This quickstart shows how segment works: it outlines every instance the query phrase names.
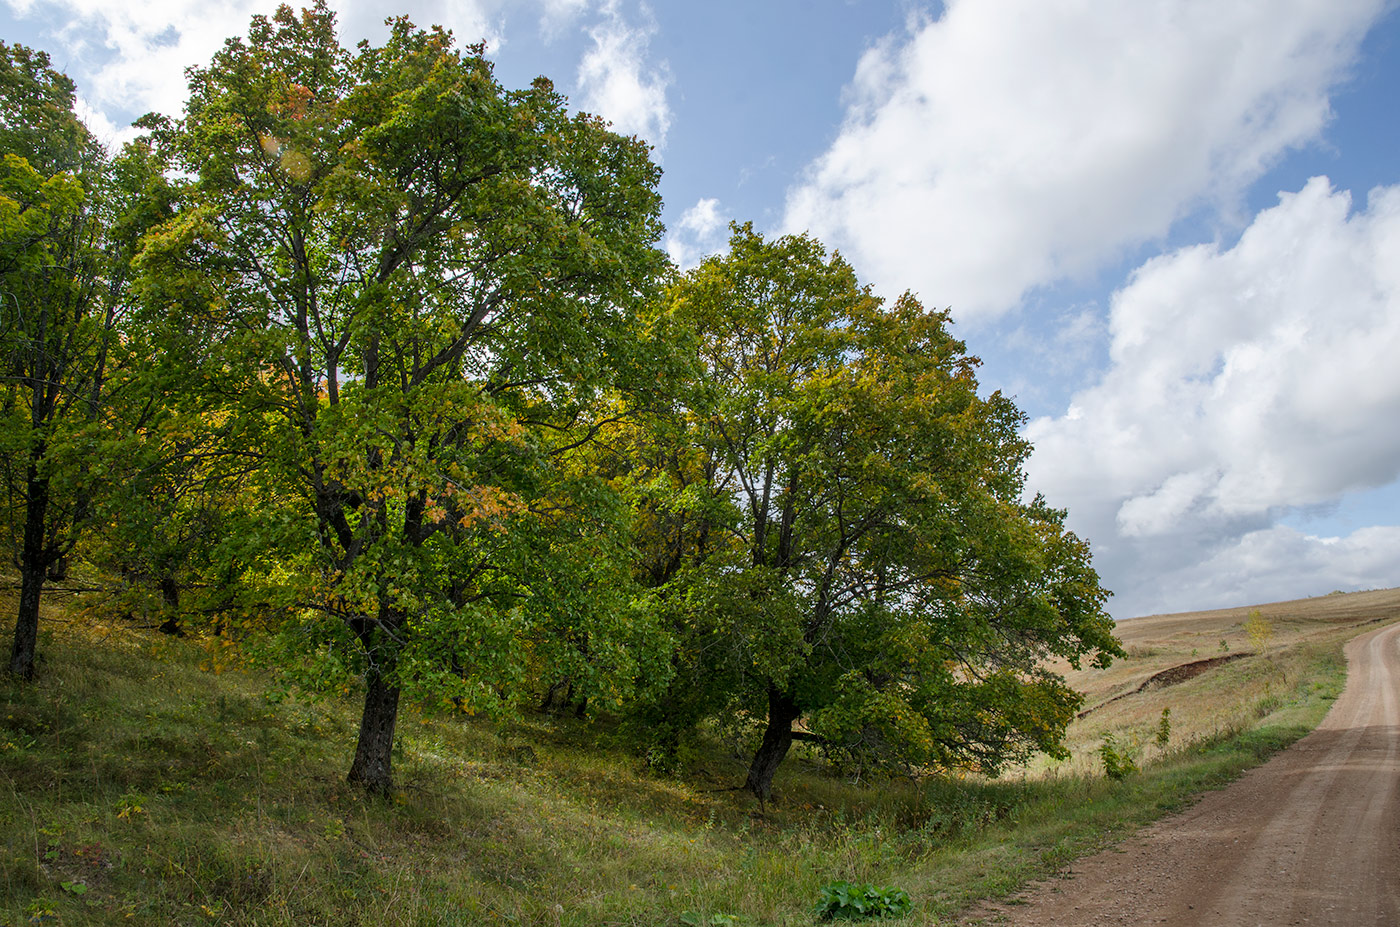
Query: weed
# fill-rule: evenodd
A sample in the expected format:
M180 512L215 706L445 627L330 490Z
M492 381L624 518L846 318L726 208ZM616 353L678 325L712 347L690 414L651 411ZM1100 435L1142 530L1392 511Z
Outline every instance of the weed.
M1130 744L1121 744L1113 734L1106 734L1099 749L1105 775L1110 779L1121 780L1140 771L1137 762L1139 748L1135 741Z
M903 917L912 911L913 904L907 892L897 888L838 881L822 886L815 912L819 919L826 920L842 919L851 920L886 917Z
M1160 716L1157 727L1155 737L1155 743L1159 749L1165 749L1168 745L1171 735L1171 722L1170 718L1171 710L1169 707L1164 707Z

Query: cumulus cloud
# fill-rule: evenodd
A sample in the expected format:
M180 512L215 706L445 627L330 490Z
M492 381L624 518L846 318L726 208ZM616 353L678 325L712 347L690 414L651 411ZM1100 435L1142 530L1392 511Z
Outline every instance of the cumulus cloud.
M173 116L181 111L187 88L183 74L189 65L206 65L228 37L245 35L254 14L272 15L278 4L272 0L227 0L213 4L199 0L5 0L17 15L23 16L43 9L69 25L46 38L56 61L66 61L66 70L78 83L87 107L84 113L100 136L109 134L119 142L131 133L117 125L117 117L133 118L151 110ZM421 0L395 9L407 13L420 25L441 24L451 29L463 43L486 39L490 47L503 41L495 12L501 0ZM339 15L342 39L349 43L381 27L385 10L350 0L330 3Z
M1390 426L1400 415L1400 263L1400 185L1373 189L1363 210L1353 212L1351 196L1319 176L1259 214L1233 246L1198 245L1169 252L1142 265L1111 301L1109 367L1097 384L1076 394L1066 415L1036 419L1026 430L1036 449L1028 465L1032 485L1069 510L1079 530L1095 541L1105 573L1127 578L1129 586L1151 571L1172 576L1174 557L1182 570L1226 571L1247 565L1264 540L1312 549L1317 543L1276 526L1277 518L1293 509L1327 503L1351 493L1386 485L1400 478L1400 431ZM1393 543L1380 556L1395 566ZM1356 535L1350 544L1389 536ZM1315 551L1310 562L1333 562Z
M597 114L610 121L617 132L642 137L658 148L663 148L672 117L665 92L671 80L665 62L653 66L648 59L649 42L657 27L643 8L648 21L641 25L630 24L623 16L617 0L611 0L603 5L601 21L588 31L593 46L583 55L578 72L579 103L583 109Z
M1328 91L1341 79L1365 29L1385 10L1382 0L1285 0L1267 5L1245 0L1054 4L1016 0L950 0L939 20L912 20L907 36L890 37L864 54L850 87L846 120L836 140L789 193L785 227L809 230L849 255L864 273L894 291L911 287L964 320L1001 314L1038 286L1092 272L1133 245L1157 239L1194 208L1208 201L1227 205L1283 152L1317 137L1329 117Z
M696 265L707 256L725 249L728 239L728 230L731 219L716 198L703 198L684 212L681 218L668 232L665 244L672 261L682 270L687 270Z
M1347 591L1395 586L1400 567L1400 528L1392 526L1362 528L1344 537L1317 537L1286 526L1275 526L1247 533L1210 551L1205 557L1182 568L1155 573L1128 591L1135 610L1119 611L1120 617L1277 601L1320 595L1334 590Z

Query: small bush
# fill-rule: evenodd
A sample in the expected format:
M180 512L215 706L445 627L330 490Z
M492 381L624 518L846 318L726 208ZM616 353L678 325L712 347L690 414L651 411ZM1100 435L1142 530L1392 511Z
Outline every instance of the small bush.
M822 886L815 913L822 920L844 919L849 920L883 917L901 917L909 914L913 906L909 895L901 889L838 881Z
M1112 734L1106 735L1098 751L1102 760L1106 776L1114 780L1121 780L1140 771L1135 758L1137 751L1134 745L1120 744Z
M1248 619L1243 626L1250 639L1254 649L1258 652L1263 652L1267 647L1273 635L1273 628L1271 623L1264 617L1259 609L1255 608L1249 612Z

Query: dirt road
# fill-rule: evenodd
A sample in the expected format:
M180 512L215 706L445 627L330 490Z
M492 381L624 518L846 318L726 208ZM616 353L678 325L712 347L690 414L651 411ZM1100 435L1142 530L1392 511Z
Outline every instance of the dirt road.
M1162 821L1119 846L1075 863L1067 877L1035 885L1011 905L989 906L970 913L964 923L1056 927L1082 927L1124 924L1184 927L1279 925L1400 925L1400 692L1400 625L1392 625L1360 636L1347 645L1348 679L1345 689L1318 730L1223 790L1211 793L1187 812Z

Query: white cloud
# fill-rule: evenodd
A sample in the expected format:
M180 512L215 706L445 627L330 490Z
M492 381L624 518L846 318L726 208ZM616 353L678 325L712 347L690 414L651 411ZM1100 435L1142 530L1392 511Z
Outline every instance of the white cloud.
M119 141L131 134L116 125L115 115L134 117L150 110L173 116L181 111L187 88L183 72L189 65L205 66L228 37L245 36L254 14L273 15L278 4L273 0L225 0L216 4L195 0L5 0L20 17L42 8L69 24L51 37L48 48L78 83L88 108L85 114L100 136L109 129ZM502 42L501 30L492 17L501 0L427 0L395 8L394 12L406 12L420 27L436 23L452 29L462 45L485 38L493 48ZM337 12L342 42L350 44L371 31L381 31L385 10L352 0L330 3Z
M141 132L130 126L119 127L102 111L95 108L81 95L75 95L74 112L97 140L112 152L116 152L127 142L137 137Z
M611 122L615 130L623 134L640 136L658 148L663 148L672 117L665 93L670 80L666 64L650 65L647 59L649 43L657 28L644 7L647 24L635 27L624 20L617 0L609 0L602 8L603 19L588 31L593 44L581 59L578 72L579 104L584 110L598 114Z
M557 38L573 25L588 8L590 0L541 0L540 28L543 35L550 40Z
M1121 616L1232 606L1286 600L1343 591L1393 587L1400 575L1400 527L1368 527L1342 537L1315 537L1283 525L1250 532L1212 551L1208 556L1183 568L1157 573L1132 592L1143 608L1125 613Z
M1265 5L1248 0L1045 3L1032 0L950 0L941 19L911 21L909 36L885 40L864 54L850 89L846 121L835 141L789 194L785 228L811 231L851 257L863 273L893 292L912 287L936 305L951 305L959 319L994 316L1014 306L1030 288L1095 271L1130 246L1163 237L1175 221L1206 201L1229 207L1239 192L1285 150L1315 139L1329 118L1328 91L1342 76L1362 34L1384 9L1382 0L1283 0Z
M1314 177L1300 192L1280 194L1278 205L1259 214L1234 246L1198 245L1165 254L1142 265L1111 301L1109 367L1097 384L1076 394L1064 417L1036 419L1026 430L1036 449L1028 465L1032 485L1069 510L1076 528L1096 543L1103 571L1127 589L1129 602L1147 601L1134 584L1149 573L1237 567L1263 536L1287 510L1335 501L1346 494L1389 485L1400 473L1400 363L1400 185L1373 190L1363 211L1351 212L1351 196Z
M702 198L684 213L679 221L668 231L665 244L672 261L682 270L688 270L706 257L724 250L727 244L730 218L716 198Z

